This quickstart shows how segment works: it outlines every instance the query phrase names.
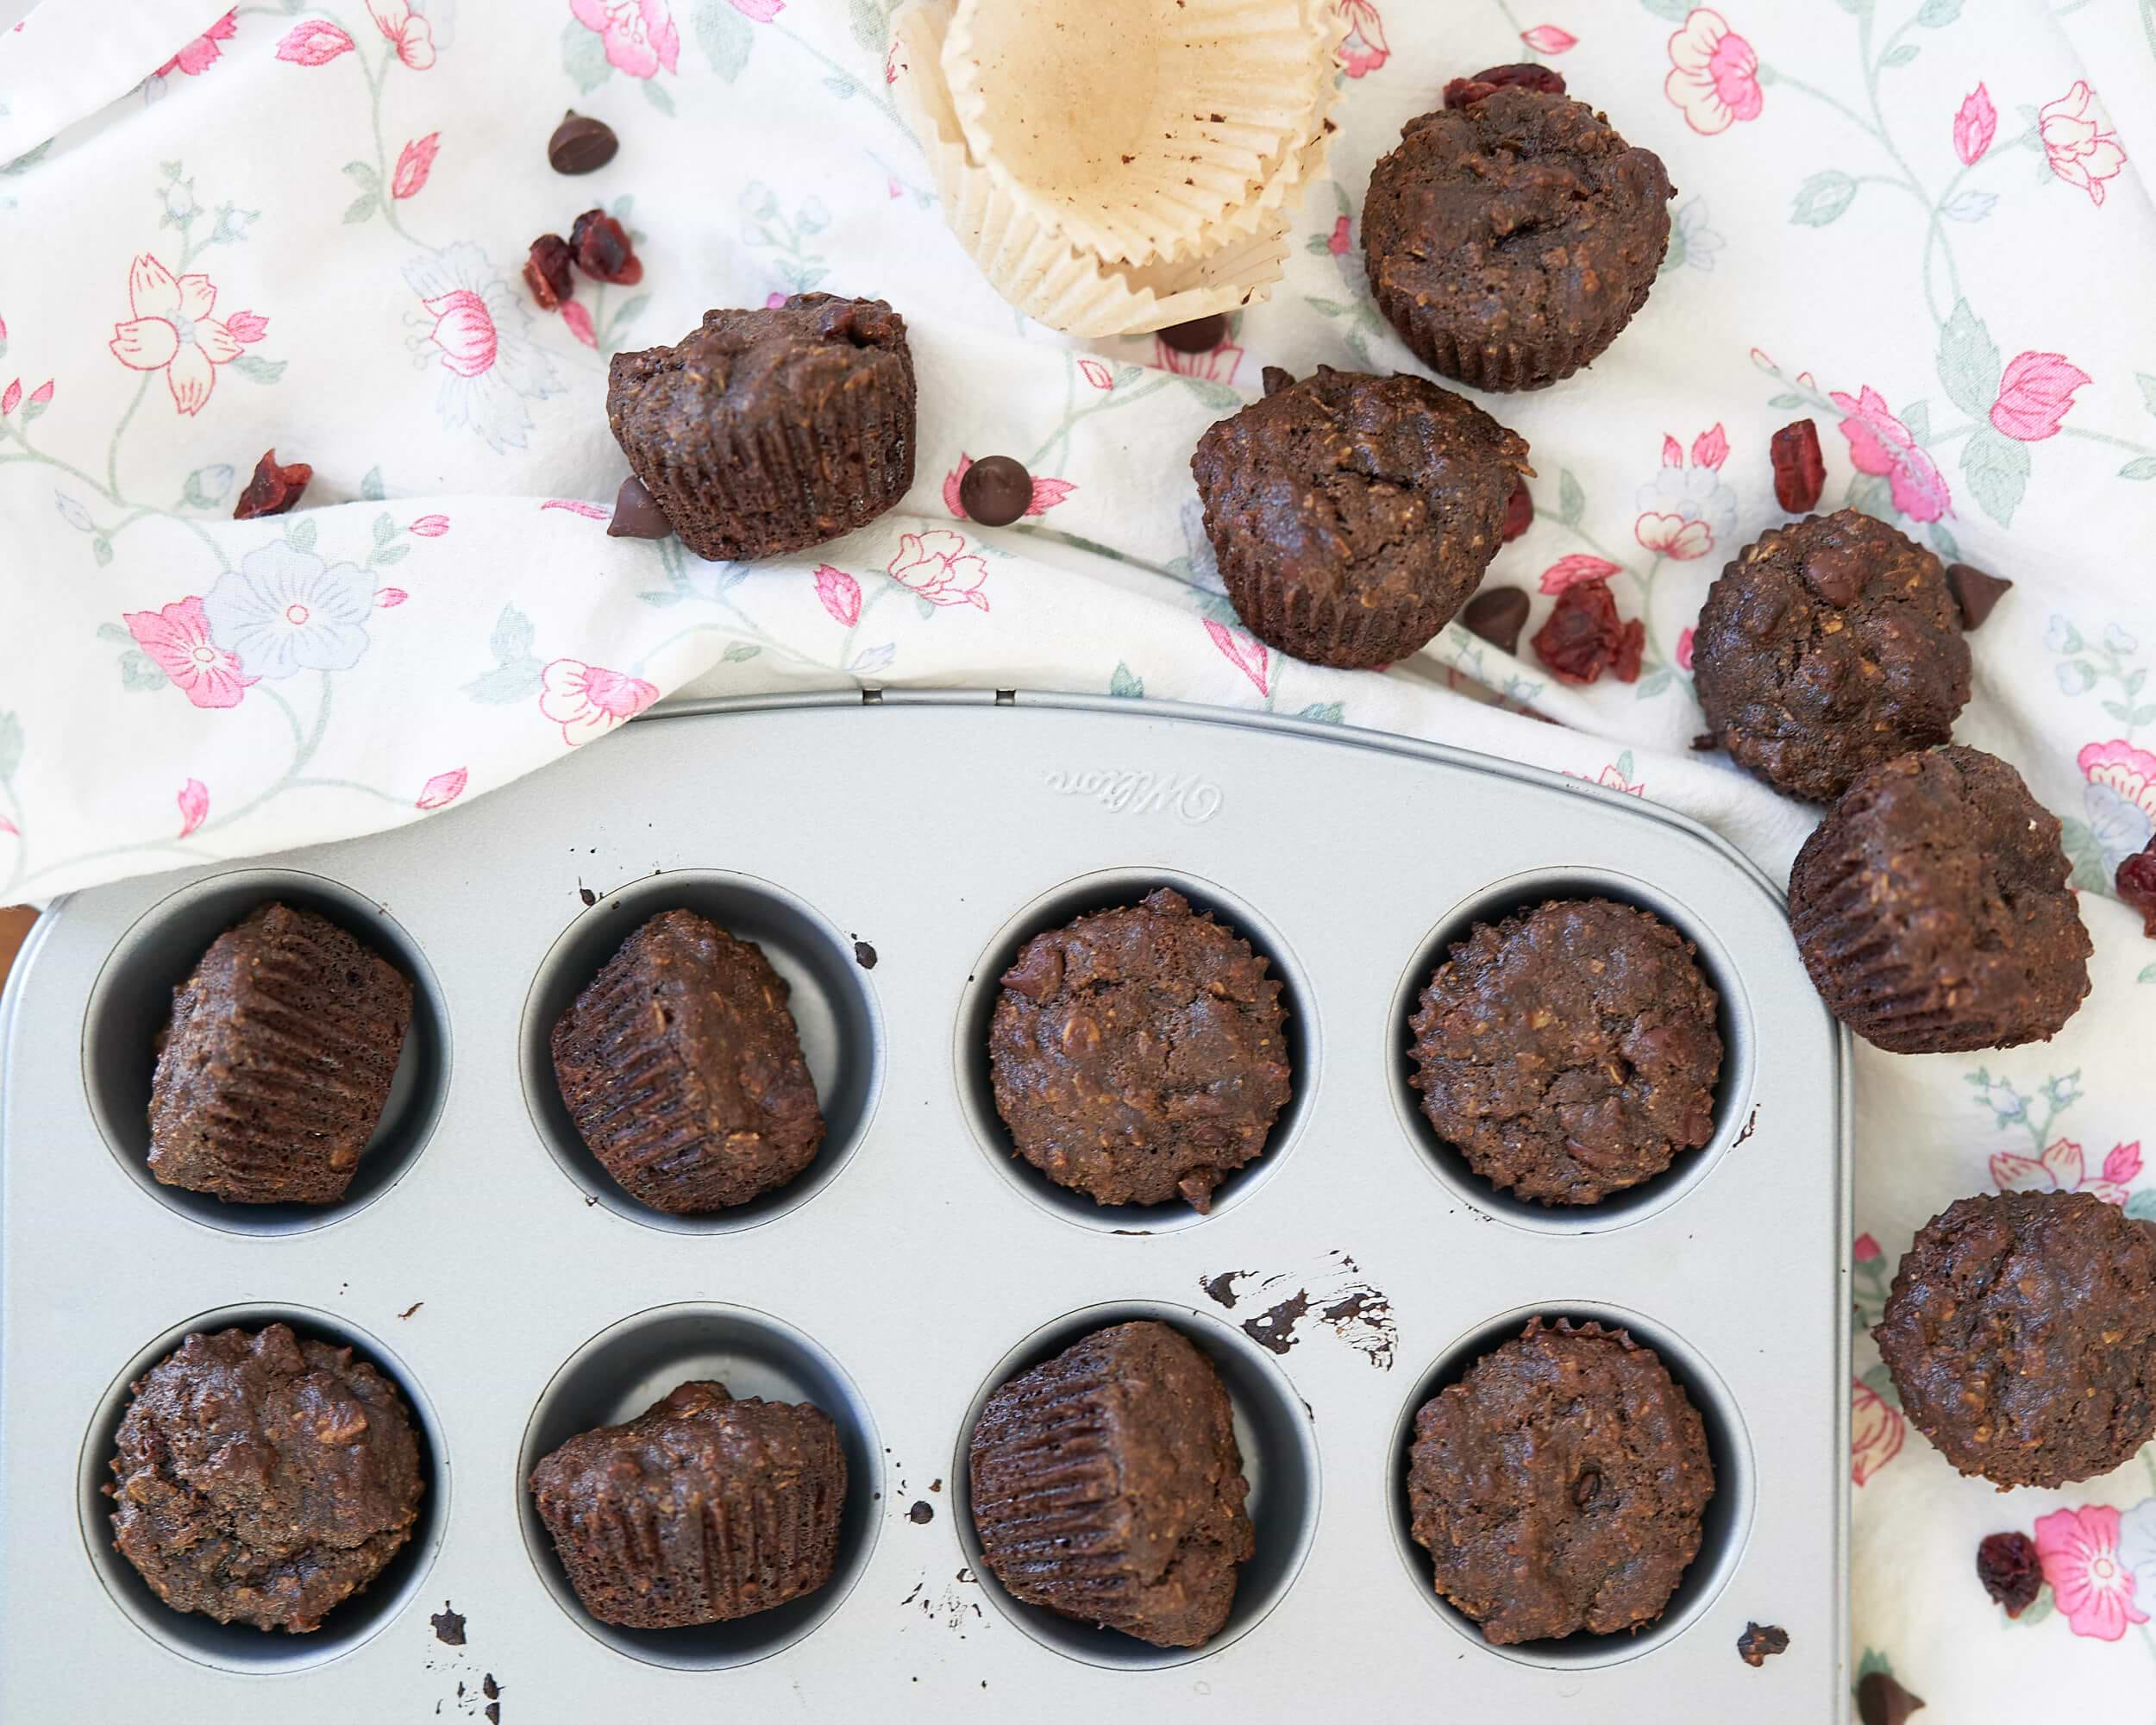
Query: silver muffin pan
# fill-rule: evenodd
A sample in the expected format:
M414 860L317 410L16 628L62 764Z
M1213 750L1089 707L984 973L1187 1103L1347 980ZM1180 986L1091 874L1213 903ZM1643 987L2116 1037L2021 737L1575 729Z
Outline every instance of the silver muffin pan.
M1846 1718L1847 1049L1803 976L1771 884L1720 839L1650 803L1507 762L1342 728L1122 700L989 692L685 705L486 798L398 832L78 894L40 921L0 1009L0 1718L230 1722L499 1716L514 1725L746 1708L812 1719L1179 1719L1203 1703L1238 1720L1745 1718L1754 1725ZM1704 1414L1719 1479L1702 1551L1662 1621L1638 1634L1495 1648L1437 1595L1407 1528L1404 1446L1416 1407L1536 1313L1620 1322L1658 1351ZM383 1578L306 1637L266 1634L167 1610L110 1546L102 1483L130 1382L190 1330L275 1319L355 1347L403 1385L428 1449L430 1485L417 1534ZM1726 1055L1712 1142L1637 1190L1586 1211L1542 1210L1496 1194L1427 1129L1408 1083L1407 1013L1445 946L1473 923L1549 897L1591 892L1650 908L1692 938L1720 999ZM1221 1186L1213 1213L1092 1205L1014 1159L989 1095L985 1042L1000 969L1031 933L1171 884L1263 950L1284 983L1294 1095L1261 1158ZM1174 1321L1215 1359L1233 1401L1258 1540L1227 1628L1203 1649L1159 1649L1016 1603L982 1570L964 1491L970 1425L993 1387L1098 1326L1144 1314ZM233 1206L156 1185L143 1165L151 1044L177 984L220 930L273 897L323 910L413 975L416 1021L390 1107L347 1199L324 1208ZM703 1630L632 1633L595 1622L570 1590L522 1484L535 1460L576 1430L630 1416L686 1377L823 1407L846 1442L851 1481L837 1571L825 1590L765 1615ZM787 981L830 1132L810 1170L778 1194L713 1218L664 1217L621 1194L582 1146L554 1087L546 1038L559 1011L637 924L680 905L758 941ZM1752 1670L1734 1646L1749 1620L1787 1628L1790 1651ZM448 1608L466 1620L462 1645L443 1643L429 1620Z

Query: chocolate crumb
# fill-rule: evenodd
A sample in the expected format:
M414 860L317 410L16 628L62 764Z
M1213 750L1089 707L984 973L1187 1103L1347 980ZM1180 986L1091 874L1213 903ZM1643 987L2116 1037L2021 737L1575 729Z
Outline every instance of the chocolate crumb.
M943 1479L939 1477L932 1481L929 1488L931 1493L940 1493L943 1488Z
M1857 1706L1861 1725L1904 1725L1911 1714L1926 1707L1923 1700L1907 1690L1889 1673L1876 1671L1865 1676L1857 1686Z
M490 1725L499 1725L501 1712L498 1702L488 1703L484 1710L486 1718L490 1722Z
M1736 1644L1739 1655L1745 1664L1755 1668L1762 1666L1766 1658L1786 1652L1789 1643L1789 1633L1780 1628L1750 1622Z
M933 1521L935 1513L933 1507L924 1500L917 1500L911 1507L908 1512L908 1519L916 1525L924 1525Z
M403 1311L397 1314L400 1320L409 1320L423 1306L424 1301L417 1301Z
M578 891L581 902L587 907L595 906L598 901L598 896L592 889L580 884Z
M875 948L869 943L856 939L853 944L854 956L858 965L865 969L873 969L878 963L878 954Z
M498 1683L490 1672L484 1676L481 1687L483 1695L490 1700L498 1697L500 1691Z
M430 1621L436 1640L443 1645L459 1647L466 1644L466 1617L454 1611L450 1602L445 1600L443 1611L432 1615Z

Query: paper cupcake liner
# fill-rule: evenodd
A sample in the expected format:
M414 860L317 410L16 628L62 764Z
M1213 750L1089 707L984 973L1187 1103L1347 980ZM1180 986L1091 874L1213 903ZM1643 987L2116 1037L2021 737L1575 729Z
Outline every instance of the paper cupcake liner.
M1037 221L1107 261L1144 266L1190 254L1207 226L1225 219L1308 136L1330 91L1305 0L957 0L943 38L942 67L968 155Z
M1382 668L1413 655L1433 640L1459 606L1425 601L1411 612L1396 605L1380 610L1362 605L1351 597L1332 598L1282 582L1274 572L1221 554L1216 543L1216 555L1228 595L1244 626L1266 644L1303 662L1344 669ZM1473 596L1471 587L1460 599Z
M1533 343L1489 341L1441 323L1410 296L1380 285L1377 270L1366 265L1376 304L1417 358L1436 373L1468 386L1491 392L1512 392L1541 388L1564 379L1601 355L1646 301L1646 291L1570 341Z

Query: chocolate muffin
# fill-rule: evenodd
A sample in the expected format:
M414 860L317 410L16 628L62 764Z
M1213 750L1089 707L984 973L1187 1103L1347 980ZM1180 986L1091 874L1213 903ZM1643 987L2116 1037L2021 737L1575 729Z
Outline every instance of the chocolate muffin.
M820 1590L832 1575L849 1478L844 1451L831 1420L815 1406L732 1398L720 1383L686 1382L625 1425L599 1427L572 1437L536 1465L529 1482L540 1515L580 1602L601 1622L644 1630L734 1621Z
M2129 1460L2156 1433L2156 1231L2091 1194L2046 1191L1961 1198L1922 1228L1902 1259L1876 1338L1908 1417L1959 1471L1999 1484L2053 1488L2106 1474Z
M1180 1332L1159 1321L1138 1320L1101 1329L996 1389L984 1407L968 1443L972 1513L988 1568L1015 1598L1164 1647L1198 1647L1223 1628L1233 1603L1238 1567L1255 1554L1255 1531L1244 1506L1249 1490L1233 1432L1232 1403L1211 1361Z
M1507 391L1541 387L1569 375L1601 354L1647 299L1667 246L1673 188L1657 155L1627 144L1599 113L1565 96L1515 85L1498 88L1468 106L1429 112L1407 122L1399 145L1374 166L1362 209L1367 271L1377 305L1420 360L1440 373L1479 389Z
M411 979L370 948L317 913L272 902L218 937L174 995L170 1023L160 1035L150 1099L148 1168L159 1182L243 1203L330 1203L342 1198L386 1105L412 1013Z
M396 1385L349 1348L299 1339L283 1323L191 1336L135 1383L111 1459L114 1543L167 1606L266 1630L314 1631L334 1607L368 1586L411 1536L425 1487L421 1446Z
M1473 929L1434 971L1410 1026L1424 1112L1438 1135L1494 1185L1545 1204L1591 1204L1664 1170L1678 1154L1702 1147L1710 1138L1723 1047L1715 1025L1718 998L1699 969L1692 944L1646 911L1598 899L1552 901Z
M1743 766L1784 794L1810 801L1830 802L1865 768L1893 756L1945 743L1971 691L1971 657L1954 598L1939 559L1884 522L1850 509L1768 531L1730 563L1708 590L1695 637L1695 683L1714 740Z
M1382 668L1426 646L1474 592L1501 542L1507 504L1528 468L1526 443L1467 400L1416 377L1341 373L1323 366L1300 383L1274 367L1264 370L1265 398L1205 431L1192 460L1207 533L1231 600L1246 627L1270 645L1305 661L1344 668Z
M883 301L797 294L778 307L711 310L679 345L615 354L609 367L608 423L629 461L684 544L703 559L749 559L800 550L861 528L898 503L912 481L916 448L916 386L903 319Z
M788 1182L811 1164L824 1138L824 1125L788 1003L790 989L755 943L738 939L692 911L675 909L656 915L633 933L555 1024L550 1047L561 1094L580 1134L602 1166L632 1198L669 1214L704 1214L737 1206Z
M2089 989L2090 938L2079 919L2057 820L2037 804L2011 766L1980 750L1953 745L1932 753L1904 755L1862 772L1798 852L1788 894L1791 926L1803 963L1830 1012L1880 1049L1905 1053L1963 1051L2050 1039L2074 1013Z
M1493 1351L1418 1411L1407 1465L1412 1536L1432 1553L1436 1590L1500 1644L1639 1629L1659 1618L1702 1543L1702 1515L1716 1487L1702 1420L1655 1354L1620 1330L1533 1319L1520 1338Z
M1089 914L1029 941L1001 978L1002 993L991 1023L989 1046L995 1104L1019 1155L1054 1181L1107 1204L1158 1204L1180 1197L1203 1214L1223 1178L1262 1154L1271 1126L1291 1095L1279 983L1248 944L1165 887L1135 905Z

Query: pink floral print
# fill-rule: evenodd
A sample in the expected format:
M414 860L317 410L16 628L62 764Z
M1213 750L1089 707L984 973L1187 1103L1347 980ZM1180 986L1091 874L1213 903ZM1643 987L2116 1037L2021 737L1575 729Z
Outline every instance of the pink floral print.
M1269 694L1269 654L1265 645L1250 634L1208 618L1203 625L1217 649L1251 682L1261 695Z
M1867 384L1855 398L1842 392L1830 392L1830 400L1846 415L1839 424L1848 442L1852 463L1862 473L1887 478L1896 509L1920 522L1934 522L1952 512L1947 485L1927 454L1918 445L1907 426L1890 411L1884 399Z
M1714 549L1714 535L1705 521L1689 520L1674 514L1650 512L1640 515L1635 523L1635 538L1643 548L1677 561L1691 561L1705 556Z
M574 748L605 734L650 706L660 695L657 688L647 681L569 657L554 659L543 668L539 706L543 716L561 727L565 744Z
M985 612L991 609L987 596L981 591L988 572L981 556L967 552L964 536L948 530L936 529L919 534L903 534L899 548L887 564L886 573L920 597L937 605L969 605Z
M1065 499L1075 487L1075 483L1056 478L1034 477L1031 481L1031 496L1024 515L1030 517L1037 516ZM968 518L962 503L961 483L973 463L969 455L962 450L957 465L947 473L943 486L943 499L952 517L962 519Z
M1664 82L1666 97L1683 112L1689 127L1702 135L1713 135L1726 130L1735 122L1756 119L1764 107L1757 54L1745 37L1733 33L1719 12L1703 8L1690 11L1683 28L1669 38L1668 49L1672 68Z
M153 76L162 78L177 71L189 76L198 76L222 56L217 43L232 39L236 31L236 8L227 12L156 70Z
M588 519L604 522L611 518L609 511L600 505L580 499L550 499L542 502L540 506L541 511L556 510L574 514Z
M1520 39L1534 52L1552 56L1562 53L1576 45L1577 38L1562 28L1552 24L1544 24L1522 31Z
M2078 753L2077 764L2090 784L2103 786L2126 802L2138 807L2151 822L2156 822L2156 755L2136 747L2123 738L2087 744Z
M440 536L448 531L451 524L448 517L436 513L431 513L417 518L411 523L408 531L417 536L429 538Z
M852 574L829 565L818 565L814 573L815 586L819 601L835 621L849 628L859 621L862 605L862 593L858 580Z
M367 0L367 9L382 35L393 45L398 59L406 67L417 72L428 69L435 64L436 53L429 22L404 0Z
M2071 405L2073 392L2092 380L2059 354L2024 351L2006 365L1996 399L1990 411L1990 423L2003 435L2024 442L2040 441L2058 434L2063 417Z
M563 303L558 310L561 320L578 341L587 347L596 348L598 344L596 332L589 312L580 301L570 300Z
M1156 336L1154 367L1181 375L1190 376L1223 384L1232 383L1245 350L1225 339L1211 349L1197 354L1180 352Z
M115 325L109 349L123 364L140 372L164 371L177 412L194 416L210 398L215 382L215 367L240 355L241 344L222 323L210 317L217 292L206 274L193 273L176 278L154 254L138 254L131 267L128 285L131 319Z
M1859 1234L1853 1244L1852 1256L1856 1263L1867 1263L1876 1261L1883 1256L1883 1250L1875 1237L1867 1232Z
M1584 554L1571 554L1561 559L1542 573L1539 583L1540 591L1545 594L1555 594L1578 582L1606 580L1620 573L1620 567L1601 558Z
M436 253L411 258L404 267L404 278L423 307L428 320L411 342L421 359L434 358L443 373L436 404L438 417L450 428L468 427L496 449L523 447L531 423L524 403L561 392L552 363L527 333L528 315L521 293L492 270L484 254L471 242L458 242Z
M1114 387L1113 377L1107 366L1096 359L1087 358L1078 361L1078 369L1090 385L1098 390L1109 391Z
M1693 439L1689 467L1684 446L1666 432L1662 442L1661 464L1653 480L1638 489L1634 502L1641 512L1635 522L1634 537L1644 548L1675 561L1694 561L1733 541L1739 518L1736 494L1720 477L1730 449L1723 426L1719 422Z
M603 36L606 60L617 70L637 78L651 78L661 68L671 73L677 69L679 35L666 0L571 0L570 9L578 22ZM737 9L755 18L756 13L736 0ZM771 6L762 21L775 14L777 6Z
M1381 68L1390 56L1381 15L1370 0L1339 0L1339 9L1347 22L1347 30L1338 53L1338 62L1349 78L1360 78Z
M342 28L325 20L310 20L294 27L280 40L275 55L278 60L306 67L320 66L355 47L353 40Z
M210 798L207 789L200 780L190 777L177 794L176 801L182 819L178 837L187 837L201 826L209 812Z
M785 0L730 0L736 10L756 22L771 22L784 9Z
M1981 83L1963 101L1953 122L1952 134L1956 154L1965 165L1972 166L1984 155L1993 141L1997 123L1996 111L1984 85Z
M244 674L238 656L216 646L211 638L201 598L191 596L155 611L122 613L122 621L135 642L197 708L222 709L237 706L257 678Z
M453 802L463 793L468 781L468 770L461 767L435 775L427 781L414 805L419 810L432 810L445 806Z
M10 381L4 392L0 392L0 418L10 417L21 404L22 398L22 390L19 378Z
M2102 205L2106 195L2105 182L2117 175L2128 160L2115 135L2090 114L2094 97L2087 83L2078 80L2066 95L2044 105L2039 111L2040 136L2051 170L2058 178L2087 192L2094 204Z
M395 200L409 199L423 188L426 183L437 152L439 135L438 131L407 143L401 153L392 175L390 197Z
M375 608L385 610L397 608L408 601L409 595L405 591L393 586L385 586L375 590L373 602Z
M1351 224L1350 216L1344 214L1338 216L1332 229L1326 236L1326 248L1329 254L1336 258L1343 257L1350 249L1351 243Z
M223 320L228 332L234 339L244 344L251 344L260 341L266 335L267 319L251 310L241 310L229 315Z
M1688 673L1692 672L1695 630L1693 626L1688 626L1680 632L1674 654L1675 661L1679 668Z
M1907 1434L1903 1414L1859 1379L1852 1379L1852 1481L1858 1488L1865 1485L1901 1451Z
M2000 1191L2090 1193L2108 1203L2122 1206L2128 1197L2130 1186L2142 1167L2139 1140L2116 1145L2107 1157L2099 1175L2088 1175L2082 1145L2061 1137L2034 1158L2001 1151L1990 1157L1990 1176Z
M372 584L361 569L350 562L327 564L317 555L278 538L257 548L220 576L201 601L203 615L214 638L228 644L259 677L279 681L304 670L338 671L354 666L369 643L365 626L374 606Z
M2119 1556L2120 1510L2108 1506L2087 1505L2078 1509L2063 1509L2036 1520L2034 1536L2045 1580L2052 1588L2055 1604L2075 1634L2109 1641L2121 1640L2129 1625L2149 1622L2149 1616L2134 1602L2135 1578Z

